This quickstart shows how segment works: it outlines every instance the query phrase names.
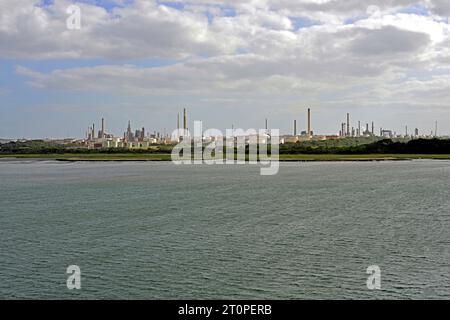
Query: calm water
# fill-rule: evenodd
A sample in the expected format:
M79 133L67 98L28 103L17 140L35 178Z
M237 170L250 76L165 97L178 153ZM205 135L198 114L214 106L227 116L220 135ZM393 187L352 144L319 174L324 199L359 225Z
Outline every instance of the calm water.
M257 299L352 298L450 298L450 161L425 161L370 163L301 163L283 164L277 176L262 177L255 166L175 166L170 163L62 163L47 161L4 161L0 162L0 298L20 298L67 299L80 298L171 299L192 298ZM80 266L82 274L82 290L70 292L66 287L66 267L73 264ZM379 264L382 274L382 291L369 291L366 286L366 267Z

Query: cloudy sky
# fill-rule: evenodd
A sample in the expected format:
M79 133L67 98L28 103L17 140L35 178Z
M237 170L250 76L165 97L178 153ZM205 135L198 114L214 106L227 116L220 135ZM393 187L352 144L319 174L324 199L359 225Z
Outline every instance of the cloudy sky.
M306 107L313 109L313 129L319 133L336 134L349 111L354 124L375 121L375 126L403 132L406 125L428 133L434 128L434 121L439 120L440 133L450 134L450 1L446 0L223 0L160 1L152 0L92 0L78 1L56 0L0 0L0 138L37 137L83 137L88 125L104 116L110 132L121 135L130 119L134 128L144 126L151 131L171 132L176 126L177 113L187 106L190 120L202 120L207 128L262 128L267 116L270 126L291 133L293 119L297 119L300 130L306 127ZM67 9L73 3L81 8L81 28L77 30L67 28Z

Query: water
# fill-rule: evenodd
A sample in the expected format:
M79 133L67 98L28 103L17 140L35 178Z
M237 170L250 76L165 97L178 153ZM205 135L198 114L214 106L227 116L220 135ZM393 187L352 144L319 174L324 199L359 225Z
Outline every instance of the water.
M282 164L278 176L260 176L258 166L175 166L170 163L70 163L46 161L3 161L0 165L0 298L81 299L217 299L319 299L450 298L450 197L450 161L427 161L360 163L296 163ZM80 266L82 274L81 290L69 291L66 286L66 267L74 264ZM370 265L380 265L382 291L369 291L366 286L366 268Z

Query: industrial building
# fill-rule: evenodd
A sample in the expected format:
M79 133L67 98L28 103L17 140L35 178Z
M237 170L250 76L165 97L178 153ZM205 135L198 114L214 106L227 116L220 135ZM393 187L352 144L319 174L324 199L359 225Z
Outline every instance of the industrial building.
M131 125L131 121L128 121L127 129L124 133L122 138L116 137L112 134L106 133L105 119L101 118L101 128L95 136L95 123L90 126L86 135L86 139L83 141L85 146L90 149L105 148L117 148L140 149L147 149L156 144L169 144L173 143L172 139L167 135L163 135L158 132L154 132L153 134L147 133L144 127L133 131Z
M180 128L180 113L177 113L177 135L173 136L154 131L152 134L143 127L135 130L132 129L131 121L129 121L126 130L121 138L107 132L105 119L101 118L100 128L97 132L95 123L88 127L86 134L86 138L81 142L88 148L117 148L140 149L147 149L159 144L176 144L183 140L188 138L188 116L186 108L183 108L182 128ZM419 129L415 127L413 135L408 133L408 126L405 126L405 135L397 135L396 131L380 128L379 135L375 134L375 125L374 121L365 123L365 130L362 129L362 123L359 119L356 126L352 125L350 113L346 113L345 122L341 122L338 134L334 135L318 135L314 133L312 126L312 109L307 107L305 116L306 130L299 130L297 119L293 119L293 130L292 135L280 135L280 143L295 143L309 141L315 141L332 140L348 138L370 137L387 138L405 138L409 139L422 138L432 138L437 136L437 121L435 124L434 133L432 130L430 135L419 135ZM269 126L269 120L265 117L265 134L249 135L244 136L247 144L258 143L266 143L270 141ZM203 142L207 143L224 137L203 137ZM233 135L234 140L238 139L238 136Z

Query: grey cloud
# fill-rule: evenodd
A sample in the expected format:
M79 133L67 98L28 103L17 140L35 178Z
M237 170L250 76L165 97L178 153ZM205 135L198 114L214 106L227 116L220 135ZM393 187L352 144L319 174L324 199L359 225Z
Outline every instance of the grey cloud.
M59 7L52 7L50 11L38 8L31 21L23 22L16 19L30 13L25 7L11 15L16 18L0 26L0 40L11 44L0 48L0 55L46 58L57 57L123 59L163 57L177 59L177 63L168 66L148 68L123 64L66 69L43 73L19 67L16 72L29 78L31 84L39 88L75 91L102 91L133 95L198 95L203 97L228 96L252 96L257 100L263 95L303 96L318 101L327 97L338 97L343 101L359 100L368 102L380 97L395 99L388 94L394 82L405 82L409 71L439 69L449 56L444 49L448 40L448 25L439 24L431 17L415 17L404 15L375 16L358 24L328 23L308 28L293 30L285 18L299 8L305 8L305 12L325 12L332 15L339 15L338 20L347 15L345 7L354 4L354 10L364 12L366 6L352 1L345 5L343 1L319 1L279 2L280 11L271 7L272 1L255 2L243 4L240 0L232 3L240 10L236 17L217 16L211 23L198 11L192 12L154 6L151 2L137 1L134 6L115 10L111 14L100 8L87 6L85 26L79 33L59 32L62 22L55 17ZM412 1L379 1L372 3L385 8L408 6ZM435 43L429 39L432 33L442 33L443 42ZM423 32L417 32L416 21L427 21ZM240 49L246 54L235 54L236 49ZM287 8L281 9L283 3ZM18 27L19 33L13 31Z
M219 93L241 94L248 92L252 94L263 93L267 91L276 92L289 92L293 93L300 88L308 88L313 92L329 90L336 90L367 82L372 83L389 71L389 66L375 65L367 65L364 60L342 58L331 60L312 59L307 57L289 57L274 59L252 54L238 56L226 56L192 61L164 67L142 68L130 65L114 66L102 66L56 70L48 74L19 67L17 73L29 77L32 85L42 88L68 90L106 91L129 94L165 94L178 95L189 94L212 95Z
M430 7L432 12L438 15L443 16L450 16L450 1L446 0L431 0L430 3Z
M351 45L351 51L356 54L364 56L372 56L381 55L386 56L400 54L415 54L425 49L430 42L430 38L428 34L403 30L390 26L381 29L371 30L366 30L360 29L356 31L358 35L355 41Z
M352 14L357 13L361 14L366 12L369 6L376 6L382 9L392 8L405 7L417 4L419 0L373 0L369 2L357 0L349 0L343 1L339 0L319 1L296 1L282 0L280 1L271 1L274 6L285 7L295 7L299 9L310 11L320 11L330 13L337 13Z

